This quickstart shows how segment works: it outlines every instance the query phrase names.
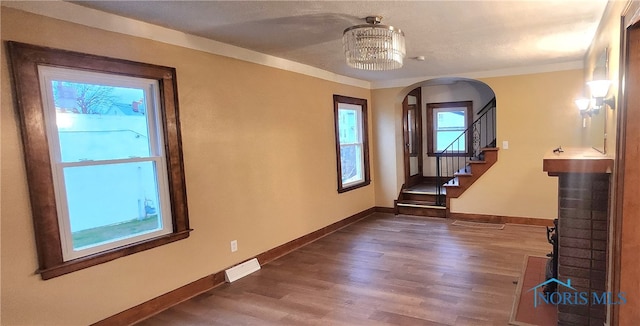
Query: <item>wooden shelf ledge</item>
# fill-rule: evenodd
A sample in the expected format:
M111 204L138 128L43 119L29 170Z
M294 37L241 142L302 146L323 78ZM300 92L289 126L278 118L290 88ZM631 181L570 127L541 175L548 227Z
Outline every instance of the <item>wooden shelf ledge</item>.
M544 156L543 163L543 171L547 172L549 176L557 176L563 173L599 173L610 174L613 169L614 162L613 158L607 156L591 148L565 148L564 152L556 153L550 151Z

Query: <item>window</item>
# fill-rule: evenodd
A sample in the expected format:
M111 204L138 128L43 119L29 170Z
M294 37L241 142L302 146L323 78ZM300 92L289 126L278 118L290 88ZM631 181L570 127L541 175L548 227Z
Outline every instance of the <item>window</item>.
M427 104L427 123L428 133L430 136L427 143L428 147L428 155L433 156L446 150L446 155L458 155L465 156L471 153L471 148L472 142L470 132L462 136L465 130L471 125L472 113L472 101L464 101L462 102L432 103Z
M45 122L47 133L63 256L65 261L173 232L168 194L166 166L164 156L161 124L158 120L158 82L154 80L80 71L69 69L39 66L39 73Z
M336 139L336 143L338 186L338 192L342 193L347 191L368 185L370 181L367 133L367 100L335 95L334 96L334 112Z
M22 130L41 275L44 280L188 237L189 231L181 148L174 68L170 68L8 42L22 123Z

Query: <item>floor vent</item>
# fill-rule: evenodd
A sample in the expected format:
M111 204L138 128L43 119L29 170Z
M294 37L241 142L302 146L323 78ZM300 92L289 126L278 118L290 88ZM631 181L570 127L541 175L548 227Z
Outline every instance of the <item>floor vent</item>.
M230 283L235 281L252 273L261 269L257 258L252 259L244 262L229 269L225 270L225 280Z

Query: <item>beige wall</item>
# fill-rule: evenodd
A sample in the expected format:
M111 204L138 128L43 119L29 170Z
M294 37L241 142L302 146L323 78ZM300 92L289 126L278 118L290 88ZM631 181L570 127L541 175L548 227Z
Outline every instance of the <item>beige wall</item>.
M6 57L3 46L1 120L1 181L2 325L86 325L107 317L346 217L374 206L374 185L338 195L337 190L332 94L338 94L369 99L371 91L152 41L89 28L2 7L2 41L11 40L175 67L177 72L185 169L191 227L195 229L190 238L46 281L33 273L38 267L17 115L14 108ZM238 239L239 251L230 254L229 241ZM376 148L372 146L372 157L376 156Z
M622 87L620 77L620 54L623 47L621 43L621 18L623 14L633 15L639 4L634 4L632 9L628 13L624 13L628 5L626 1L609 2L595 37L586 56L586 71L591 71L600 53L608 46L609 50L609 79L613 81L609 95L616 95L616 110L606 110L606 127L607 137L606 142L607 156L617 159L616 144L618 114L622 101L619 91ZM635 257L616 257L609 253L609 266L608 274L609 290L626 292L627 298L637 298L640 293L640 289L636 286L639 276L635 267ZM610 240L620 236L621 230L615 229L616 221L621 219L622 226L628 225L628 229L633 229L633 224L638 222L629 220L629 216L615 216L617 211L615 206L617 193L611 190L610 227ZM629 304L619 306L617 321L620 325L625 325L636 321L637 307ZM627 248L633 248L640 240L631 236L617 241L610 241L609 246L610 253L619 254ZM615 259L619 259L622 266L631 263L630 268L618 271L612 275ZM613 276L618 274L619 289L613 289ZM591 137L594 133L594 129L586 128L584 137ZM612 186L616 189L615 181L617 178L616 174L623 171L614 171ZM610 322L612 307L608 307L608 322ZM635 90L626 90L630 93ZM616 252L612 251L617 247Z
M504 140L509 141L509 150L500 150L498 162L480 179L459 198L452 200L451 212L542 218L557 218L557 180L548 176L542 170L542 158L546 152L558 146L570 147L580 146L581 140L580 136L581 118L573 103L583 84L583 70L571 70L556 72L480 79L495 91L497 102L497 143L500 148ZM386 147L378 147L375 165L388 167L378 172L377 178L384 181L378 183L376 189L376 206L391 206L403 182L401 106L399 102L415 85L404 88L374 90L372 96L374 100L374 128L389 130L395 125L395 140L389 139L391 134L377 135L379 145L384 143Z
M375 197L376 206L385 207L394 207L393 200L397 198L398 192L404 181L403 144L402 108L401 105L404 98L414 87L408 87L404 90L396 88L374 90L372 93L372 126L374 130L375 148L375 154L372 158L372 162L375 167L374 179L376 180Z
M627 5L626 1L615 1L609 2L597 32L585 57L585 71L584 82L589 81L592 77L592 72L596 64L598 58L608 47L608 54L609 66L608 73L609 79L613 82L608 96L614 95L619 101L620 53L621 49L620 30L621 14ZM582 130L585 147L591 146L605 136L600 133L606 132L606 138L605 145L607 156L615 157L616 145L617 117L617 110L608 109L601 113L595 119L587 118L587 126ZM602 119L604 119L604 131L598 125L603 123Z
M559 146L568 147L580 146L580 130L581 118L573 102L582 85L582 70L567 71L481 79L495 91L497 103L497 146L501 147L503 141L509 141L509 149L499 151L497 163L458 199L452 200L451 211L455 212L553 219L557 217L557 179L548 176L542 169L542 159L544 154Z

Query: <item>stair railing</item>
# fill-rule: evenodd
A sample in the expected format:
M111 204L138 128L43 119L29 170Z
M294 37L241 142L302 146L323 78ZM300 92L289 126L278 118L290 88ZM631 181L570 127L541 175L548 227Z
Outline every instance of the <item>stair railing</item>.
M442 151L435 154L436 159L437 200L436 205L442 206L446 206L446 202L441 197L445 193L443 187L446 185L453 185L457 183L455 177L456 173L470 173L469 161L475 160L484 161L484 156L481 150L484 148L496 148L496 101L495 97L478 112L479 117L450 144Z

